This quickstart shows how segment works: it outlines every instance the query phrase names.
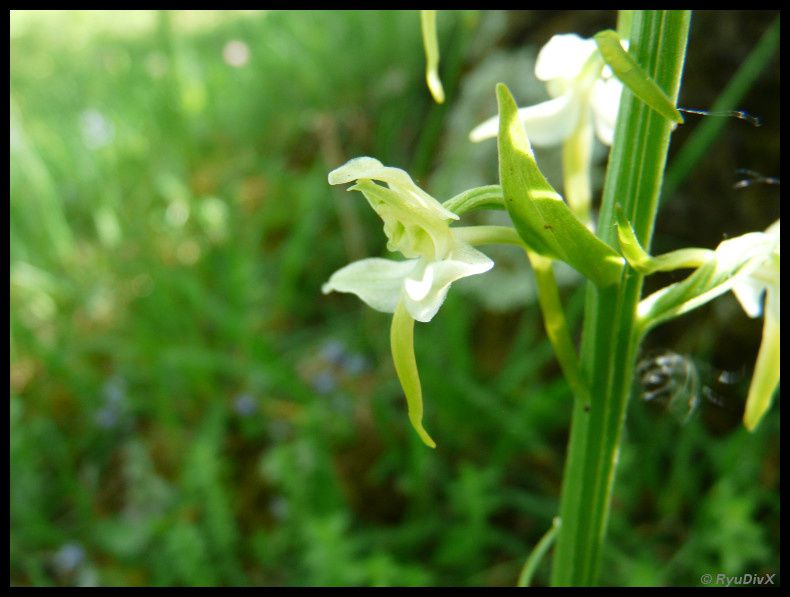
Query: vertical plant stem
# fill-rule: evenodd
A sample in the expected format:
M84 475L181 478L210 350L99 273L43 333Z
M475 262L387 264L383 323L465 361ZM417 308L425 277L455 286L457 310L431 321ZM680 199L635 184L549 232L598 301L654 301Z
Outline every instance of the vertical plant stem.
M639 338L634 330L635 313L644 277L628 267L619 284L599 289L589 283L581 355L582 370L589 381L592 399L589 411L577 400L574 407L560 509L562 524L558 534L552 574L552 585L591 585L596 583L611 501L613 483ZM624 90L604 190L598 228L600 236L612 246L616 246L615 207L619 202L643 246L650 246L672 124ZM685 54L690 18L690 11L634 11L629 45L634 58L664 90L672 100L676 102Z

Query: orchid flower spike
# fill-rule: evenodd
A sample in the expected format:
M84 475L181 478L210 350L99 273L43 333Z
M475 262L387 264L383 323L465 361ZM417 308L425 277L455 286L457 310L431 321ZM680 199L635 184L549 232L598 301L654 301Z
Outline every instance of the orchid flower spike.
M536 146L563 145L564 195L571 209L587 224L591 226L589 213L591 200L590 171L594 129L602 143L610 147L612 143L622 88L622 84L605 64L594 39L584 39L574 34L554 35L539 52L535 67L535 77L545 82L551 99L541 103L518 110L518 118L523 123L530 142ZM470 141L477 142L497 136L499 128L498 116L494 116L473 129L469 135Z
M388 250L400 252L407 259L400 261L377 258L363 259L352 263L335 272L321 288L324 294L334 291L353 293L374 309L394 314L391 332L391 343L396 369L407 398L411 422L424 442L433 448L435 444L422 426L422 401L412 342L414 321L427 322L433 318L446 298L450 285L460 278L486 272L494 266L493 261L466 242L449 225L460 217L443 207L439 202L417 186L404 170L385 166L373 157L359 157L330 172L328 180L333 185L357 181L349 190L360 190L383 221ZM374 181L384 182L386 186L378 185Z

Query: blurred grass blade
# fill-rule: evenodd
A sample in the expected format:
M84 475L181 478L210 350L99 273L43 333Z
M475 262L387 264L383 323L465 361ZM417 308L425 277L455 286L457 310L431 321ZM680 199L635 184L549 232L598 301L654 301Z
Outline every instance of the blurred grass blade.
M593 36L604 60L621 82L626 86L642 101L669 120L678 123L683 123L683 118L667 95L656 83L622 47L619 35L614 30L604 30Z
M425 73L427 85L435 101L440 104L444 103L445 99L443 87L438 72L438 68L440 56L436 25L436 10L421 10L421 19L422 35L426 58L426 73Z

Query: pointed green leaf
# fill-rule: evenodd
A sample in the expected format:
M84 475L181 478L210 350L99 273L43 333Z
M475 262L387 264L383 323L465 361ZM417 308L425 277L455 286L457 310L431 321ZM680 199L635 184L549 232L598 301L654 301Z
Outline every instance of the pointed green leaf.
M414 351L413 342L414 321L406 309L404 302L400 301L394 313L391 328L391 349L395 368L407 401L408 415L413 427L423 442L432 449L437 445L424 428L422 424L423 413L422 392Z
M614 30L605 30L593 36L604 60L620 81L632 91L634 95L657 112L671 121L678 123L683 123L683 119L672 101L658 85L627 52L623 49L619 35Z
M618 282L624 263L623 258L588 229L574 214L538 169L530 144L523 126L518 119L517 106L507 87L500 83L497 87L500 126L498 139L500 180L509 214L523 240L533 251L550 258L563 260L599 286L607 286Z

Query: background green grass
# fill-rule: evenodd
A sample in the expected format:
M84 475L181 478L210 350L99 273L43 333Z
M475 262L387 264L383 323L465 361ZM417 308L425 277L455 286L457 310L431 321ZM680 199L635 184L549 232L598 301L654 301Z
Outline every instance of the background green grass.
M418 12L11 12L10 271L11 584L26 585L514 585L524 559L556 515L571 401L542 330L528 270L517 250L501 249L493 273L457 284L434 321L416 328L416 350L426 398L427 427L440 447L428 451L411 430L388 350L389 316L374 312L350 295L322 296L319 288L332 272L352 259L385 254L381 225L364 201L326 183L327 172L351 157L366 154L407 170L440 200L471 186L496 182L495 147L467 143L470 128L495 112L494 82L505 81L525 104L546 98L532 74L536 52L554 33L574 31L587 36L614 24L614 13L440 12L439 29L447 106L433 106L425 86ZM716 400L703 400L696 417L684 425L636 393L629 412L602 579L605 584L694 584L703 572L737 575L778 570L778 407L753 435L738 425L762 329L728 297L653 333L647 347L692 354ZM778 215L778 189L763 184L733 191L736 167L779 175L778 60L772 61L741 105L764 120L759 129L733 119L661 213L654 247L658 253L689 244L714 247L723 236L766 228ZM694 15L681 106L708 108L771 22L775 13L702 13ZM583 299L573 275L564 275L569 318L578 330ZM538 160L559 187L558 151L543 151ZM690 116L672 140L674 151L699 121ZM716 384L721 370L733 372L738 384ZM546 562L536 581L546 582Z

